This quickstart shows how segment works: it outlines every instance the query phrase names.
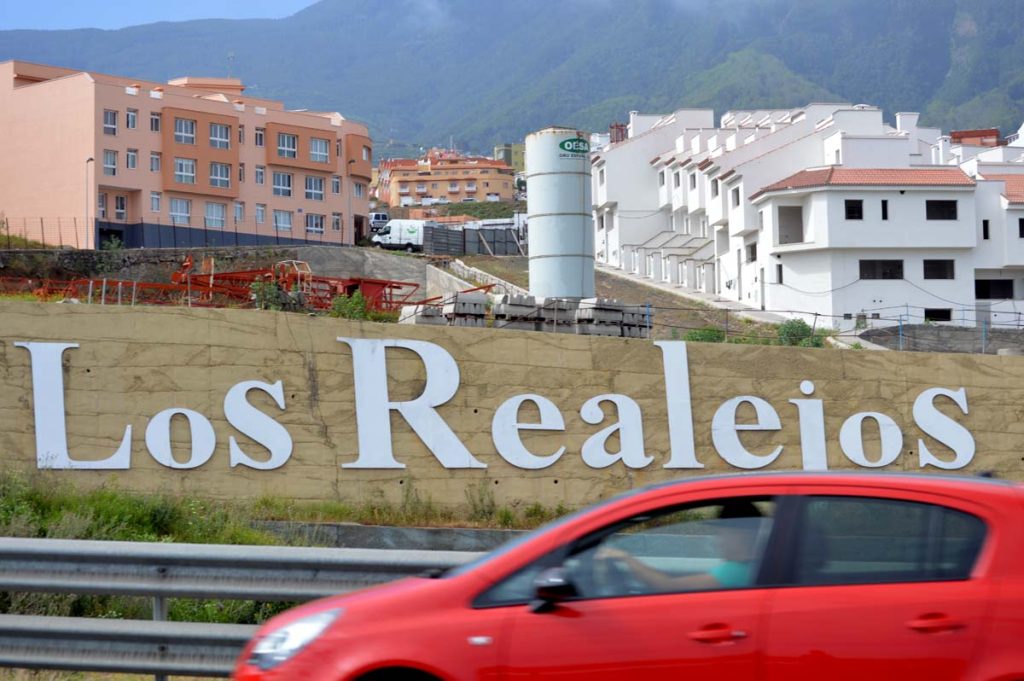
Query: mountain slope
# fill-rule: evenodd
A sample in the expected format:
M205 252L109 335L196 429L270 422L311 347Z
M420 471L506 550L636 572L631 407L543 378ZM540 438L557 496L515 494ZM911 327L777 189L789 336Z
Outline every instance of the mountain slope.
M921 110L925 125L1017 129L1024 106L1024 4L1016 0L634 0L518 0L514 3L469 0L324 0L295 15L280 20L202 21L151 24L114 31L0 31L0 59L18 58L160 81L187 74L242 77L252 95L283 99L288 107L334 109L370 124L379 151L447 143L451 134L459 147L485 151L496 142L521 139L528 131L554 123L601 130L630 110L665 111L682 106L711 106L715 109L794 106L821 99L873 103L888 111Z

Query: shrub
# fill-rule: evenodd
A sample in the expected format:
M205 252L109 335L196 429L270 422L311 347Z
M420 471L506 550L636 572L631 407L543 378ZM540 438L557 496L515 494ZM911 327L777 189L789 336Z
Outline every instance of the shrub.
M725 341L725 334L724 330L716 327L704 327L704 328L688 330L683 339L686 341L719 343Z
M804 321L800 319L789 320L779 325L777 333L780 344L784 345L795 346L801 345L803 340L812 338L813 333L811 327Z

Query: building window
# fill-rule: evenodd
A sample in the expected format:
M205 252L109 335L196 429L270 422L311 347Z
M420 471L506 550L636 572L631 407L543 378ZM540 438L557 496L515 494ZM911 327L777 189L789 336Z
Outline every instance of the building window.
M196 121L191 119L175 118L175 125L174 140L176 143L194 145L195 141Z
M881 200L881 219L884 221L889 219L888 210L888 200Z
M697 178L696 173L691 173L689 176L689 190L695 190L697 185Z
M712 179L710 189L712 198L719 196L719 179Z
M150 192L150 211L154 213L161 213L161 192Z
M990 238L989 225L989 220L985 218L982 222L982 236L983 240L987 240Z
M926 308L924 311L924 318L925 322L952 322L952 308Z
M245 181L245 163L240 163L238 167L238 180L240 184Z
M954 260L933 260L925 259L923 262L923 278L927 280L930 279L946 279L950 280L954 279Z
M126 211L127 197L122 195L115 195L115 219L121 221L126 220Z
M128 149L126 152L126 169L136 169L138 161L138 149Z
M292 212L289 211L273 210L273 226L276 231L291 231L292 225Z
M603 186L605 183L605 169L602 167L599 171L599 175L598 179L599 181L599 185Z
M150 131L155 132L160 132L162 119L161 113L157 112L151 112L150 117Z
M659 187L661 187L665 186L665 174L664 170L663 170L659 172L658 177L659 183Z
M332 176L331 181L332 193L336 195L341 194L341 178L338 176Z
M753 243L746 246L746 263L755 262L757 259L757 243Z
M1008 300L1013 298L1013 279L979 279L975 281L975 299L1001 300Z
M903 260L859 260L860 279L865 280L892 280L903 279Z
M117 152L112 150L104 150L103 155L103 174L107 176L116 176L117 172Z
M102 219L106 219L107 215L107 197L106 193L99 193L97 200L97 212L98 218Z
M258 164L255 168L255 175L254 180L257 185L263 185L265 182L265 167Z
M311 200L324 201L324 178L315 176L306 176L305 181L305 198Z
M327 163L329 160L329 143L327 139L311 138L310 141L310 157L313 162L320 162Z
M189 225L191 214L191 201L186 199L170 198L169 213L172 224L177 225Z
M245 126L241 124L238 127L238 144L244 144L245 134Z
M784 283L783 278L783 267L781 263L776 263L776 283L781 285Z
M236 223L243 222L245 217L245 213L244 202L239 202L237 200L234 204L234 220Z
M224 228L226 221L226 204L220 203L207 202L205 206L204 227Z
M673 174L673 184L674 188L679 188L681 185L681 175L678 171Z
M138 112L136 109L132 109L128 108L126 112L126 129L137 129L137 122Z
M458 183L456 182L449 182L448 189L449 192L457 192L459 188ZM402 188L403 187L400 187L400 192Z
M216 123L210 123L210 146L213 148L226 149L230 149L230 126Z
M363 198L365 191L365 185L358 182L354 184L354 196L357 198Z
M318 233L323 233L324 229L325 215L311 214L307 213L305 217L305 226L307 232Z
M161 152L151 152L150 157L150 171L154 172L158 172L161 170L162 162Z
M369 147L363 145L362 150L362 160L367 162L371 160L371 151Z
M231 168L229 164L215 162L211 162L210 167L210 186L221 188L230 188Z
M104 110L103 115L103 132L107 135L117 135L117 111L109 110Z
M284 158L297 158L297 153L298 139L297 135L286 133L278 133L277 138L277 143L278 147L277 152L278 156Z
M265 147L265 129L257 127L254 134L254 142L255 146L260 147Z
M175 158L175 163L174 182L182 184L195 184L196 180L195 176L196 170L196 161L192 159Z
M732 207L738 207L740 204L740 187L736 187L731 190Z
M273 194L277 196L290 197L292 196L292 177L291 173L275 172L273 174Z
M1019 238L1024 238L1024 218L1018 218L1018 222Z
M332 213L332 231L340 231L341 229L342 215L339 213Z
M957 200L928 200L926 203L926 220L957 220Z
M845 218L848 220L863 220L863 200L845 200Z
M265 222L266 206L265 204L256 204L255 209L255 220L257 224L262 224Z

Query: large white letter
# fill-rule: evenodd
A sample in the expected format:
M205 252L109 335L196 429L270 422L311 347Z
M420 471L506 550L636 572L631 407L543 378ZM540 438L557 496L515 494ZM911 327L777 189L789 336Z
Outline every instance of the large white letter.
M359 455L355 462L343 464L343 468L375 469L404 468L393 456L389 411L394 410L401 414L431 452L445 468L486 468L485 464L476 460L435 409L450 400L458 390L460 378L458 366L449 353L439 346L425 341L394 339L362 339L339 337L338 341L348 344L352 348ZM424 363L426 379L422 394L415 399L403 402L390 402L388 392L385 350L389 347L407 349L416 353Z
M889 417L884 414L871 412L856 413L846 420L840 430L840 445L845 455L854 463L863 467L872 468L879 468L893 463L901 452L903 443L902 433L898 425ZM880 434L881 450L880 459L876 462L872 462L867 459L863 444L863 421L869 418L874 419L878 425Z
M634 400L627 396L616 394L605 394L590 399L582 406L580 414L584 421L593 425L601 423L605 416L600 404L605 401L613 403L617 411L618 421L591 436L584 444L582 450L582 459L591 468L605 468L620 460L628 467L638 469L643 468L653 461L653 457L646 455L644 445L642 417L641 410ZM610 453L607 449L607 439L618 431L620 447L618 453Z
M519 434L519 430L533 430L564 431L564 421L558 408L549 400L539 395L527 394L513 397L507 400L496 410L492 422L492 438L499 454L511 464L520 468L535 470L545 468L554 464L566 449L563 445L553 454L546 456L536 456L523 445ZM519 423L518 414L521 405L527 401L532 401L537 405L540 415L540 423Z
M15 342L14 346L23 347L29 351L32 371L34 422L36 442L37 468L44 469L125 470L130 468L131 446L131 425L127 425L120 445L113 455L103 460L81 461L72 459L68 450L66 430L63 377L61 360L64 350L80 346L74 343Z
M293 442L287 430L279 423L254 407L245 399L249 390L260 390L271 396L280 409L285 410L283 384L280 380L273 384L253 380L239 383L231 388L225 396L224 405L225 416L231 425L269 450L271 456L265 461L257 461L246 454L239 446L234 436L229 436L230 466L242 465L259 470L271 470L283 466L288 460L292 452Z
M937 396L945 396L952 400L965 416L969 413L965 389L961 388L956 391L939 388L924 390L916 399L913 408L913 416L916 424L926 433L951 449L955 455L953 461L945 461L933 455L922 439L918 439L920 466L924 467L929 465L948 470L955 470L967 466L973 459L975 452L975 442L971 434L966 428L935 408L934 401Z
M763 399L752 396L741 396L729 400L722 404L714 415L712 423L712 437L715 448L724 460L735 467L746 469L757 469L769 465L781 454L784 446L779 446L768 455L756 455L750 452L742 445L737 431L776 431L781 429L780 421L777 413L771 405ZM736 424L736 413L739 405L745 402L753 406L756 414L756 422L752 424Z
M828 471L823 401L819 399L812 400L802 399L790 399L790 403L796 406L798 411L803 469L809 471ZM808 396L814 393L814 383L806 380L801 382L800 389L803 394Z
M170 468L179 469L194 469L208 462L215 450L216 436L211 423L202 415L195 411L183 408L170 408L160 412L151 419L147 427L145 438L147 448L154 459L159 463ZM171 421L175 415L183 415L188 419L191 443L191 452L189 460L184 463L179 463L173 458L170 433Z
M677 469L699 469L705 466L696 460L693 426L693 422L686 342L680 341L659 341L654 344L662 349L671 455L664 468Z

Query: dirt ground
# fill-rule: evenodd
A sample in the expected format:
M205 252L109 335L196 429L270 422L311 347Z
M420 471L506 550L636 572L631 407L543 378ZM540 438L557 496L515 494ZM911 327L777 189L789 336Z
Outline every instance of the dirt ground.
M627 304L651 306L653 339L683 339L689 330L711 327L723 329L731 340L752 342L777 337L771 325L758 324L692 300L675 295L669 292L598 271L595 275L595 291L597 297L615 299ZM463 256L462 260L468 265L475 267L523 288L528 288L528 258L522 257Z

